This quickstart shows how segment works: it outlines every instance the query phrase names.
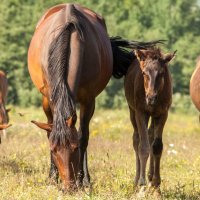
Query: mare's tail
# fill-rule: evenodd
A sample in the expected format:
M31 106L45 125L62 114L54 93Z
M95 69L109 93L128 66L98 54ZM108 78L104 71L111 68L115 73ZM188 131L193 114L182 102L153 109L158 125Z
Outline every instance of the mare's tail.
M69 67L69 63L70 51L70 44L71 34L75 29L78 33L81 39L83 39L83 35L82 28L80 21L76 13L77 11L73 5L69 5L68 10L68 15L69 21L62 29L59 34L54 40L51 44L49 51L49 55L48 60L49 65L47 70L49 86L50 90L49 99L50 97L50 103L53 107L53 128L50 137L51 140L54 144L57 143L66 145L67 141L72 137L70 134L69 128L66 124L66 120L73 116L77 117L76 116L76 111L75 102L70 91L67 81L67 75Z

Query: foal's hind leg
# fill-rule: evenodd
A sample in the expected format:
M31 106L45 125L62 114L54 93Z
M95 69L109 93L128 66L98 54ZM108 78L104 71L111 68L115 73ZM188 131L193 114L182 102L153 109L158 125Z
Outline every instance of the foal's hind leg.
M135 177L134 184L137 185L139 179L140 173L140 164L138 152L139 138L139 136L136 123L135 116L135 112L129 108L130 110L130 116L131 122L133 126L134 130L133 137L133 146L135 151L136 159L136 173Z
M43 108L43 109L47 117L48 123L51 124L53 123L53 116L49 105L48 100L47 98L43 96L43 102L42 100ZM58 170L54 162L52 157L52 153L50 153L51 165L50 167L49 178L55 181L56 182L58 182L58 177L59 175ZM47 136L49 137L50 132L47 132Z
M149 137L149 142L151 147L150 154L150 161L149 166L148 179L151 183L152 180L154 171L154 164L153 151L152 146L154 139L154 121L152 117L151 124L148 131Z
M162 153L163 148L162 137L163 130L165 123L167 119L168 114L167 112L161 116L157 118L154 118L154 139L152 147L154 160L154 170L152 182L152 186L157 187L159 186L161 182L160 173L160 161Z
M85 103L81 103L80 108L80 128L79 130L81 135L80 148L80 162L78 178L78 185L81 186L84 184L86 186L88 186L90 183L90 176L88 171L87 160L87 149L89 137L89 123L93 115L95 107L95 99Z

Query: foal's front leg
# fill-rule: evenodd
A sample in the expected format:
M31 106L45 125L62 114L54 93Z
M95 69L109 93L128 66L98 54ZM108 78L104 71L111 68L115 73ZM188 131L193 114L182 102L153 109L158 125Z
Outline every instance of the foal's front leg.
M151 182L153 177L154 171L154 160L152 147L154 139L154 119L152 117L151 121L151 124L148 130L149 137L150 147L151 145L150 155L149 170L148 174L148 178L149 182Z
M149 117L147 114L140 112L136 112L136 119L139 135L139 145L138 150L139 154L140 166L140 176L138 184L141 186L144 185L146 185L146 165L149 155L150 151L150 147L148 135L148 123Z
M136 161L136 173L135 177L134 184L137 186L140 175L140 164L138 152L139 141L139 137L136 121L135 116L135 112L129 107L130 112L130 116L131 122L133 126L134 130L133 137L133 147L135 151Z
M159 117L157 118L153 118L155 119L154 122L154 141L152 146L154 161L154 172L152 182L152 186L157 187L159 186L161 182L160 173L160 161L162 153L163 148L162 137L163 130L165 123L167 119L168 114L167 112L165 113Z

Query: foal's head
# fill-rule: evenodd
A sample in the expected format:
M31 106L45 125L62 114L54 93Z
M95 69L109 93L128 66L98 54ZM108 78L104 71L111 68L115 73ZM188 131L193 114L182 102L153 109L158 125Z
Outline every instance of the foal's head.
M135 53L140 65L142 72L144 80L144 86L146 98L146 101L147 105L154 105L156 102L157 95L158 95L160 91L162 91L164 84L164 80L165 82L164 76L166 71L167 65L175 55L175 51L174 53L162 54L160 50L161 49L155 48L154 49L144 50L136 50Z

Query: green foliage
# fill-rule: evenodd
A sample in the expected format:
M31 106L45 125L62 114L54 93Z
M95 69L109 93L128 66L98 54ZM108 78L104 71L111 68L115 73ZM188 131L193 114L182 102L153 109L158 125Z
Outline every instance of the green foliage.
M173 112L176 111L176 112L185 113L196 113L196 114L198 113L194 105L192 104L191 103L191 99L189 95L183 95L179 93L177 93L173 95L173 98L171 108L170 110Z
M152 0L148 1L144 0L112 0L108 1L104 0L77 0L76 2L90 8L100 14L104 16L110 36L119 35L126 38L134 40L142 40L167 39L166 46L163 46L164 52L178 50L177 56L172 62L170 66L173 78L174 88L174 92L185 94L189 94L189 80L194 69L196 57L199 55L200 28L200 8L198 0L159 0L161 1ZM7 72L9 80L9 103L24 105L32 104L39 105L40 101L38 97L34 97L34 101L29 99L33 99L32 95L37 95L37 92L32 92L34 87L29 77L27 66L27 54L28 46L34 31L35 26L42 15L49 7L64 2L60 0L29 0L25 1L19 0L1 0L0 9L0 68ZM98 101L98 106L109 107L118 107L124 104L122 80L111 80L102 97ZM71 2L67 0L66 2Z

